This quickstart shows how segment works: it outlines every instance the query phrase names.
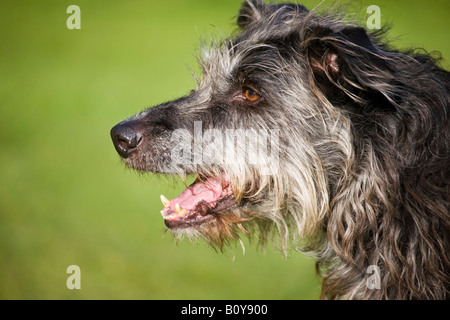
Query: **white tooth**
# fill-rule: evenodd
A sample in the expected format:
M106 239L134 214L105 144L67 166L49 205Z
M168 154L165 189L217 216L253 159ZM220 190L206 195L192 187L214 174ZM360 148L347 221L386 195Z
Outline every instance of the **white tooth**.
M178 204L180 203L176 203L175 206L175 211L178 216L184 216L187 212L188 211L184 208L183 208Z
M163 195L161 195L160 197L162 204L163 202L164 207L169 207L170 205L170 200L169 200Z

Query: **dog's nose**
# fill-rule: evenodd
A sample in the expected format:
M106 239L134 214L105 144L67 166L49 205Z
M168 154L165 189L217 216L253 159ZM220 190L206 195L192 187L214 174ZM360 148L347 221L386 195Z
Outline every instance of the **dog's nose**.
M126 158L136 149L142 139L142 135L126 124L118 124L111 129L111 137L113 141L116 150L122 158Z

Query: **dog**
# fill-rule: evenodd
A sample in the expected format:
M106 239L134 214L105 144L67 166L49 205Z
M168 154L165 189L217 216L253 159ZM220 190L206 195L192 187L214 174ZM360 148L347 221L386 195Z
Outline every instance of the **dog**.
M296 248L313 254L317 262L317 271L323 278L321 299L450 299L450 75L438 65L440 58L418 50L401 51L393 49L385 41L386 29L367 31L362 27L346 21L339 13L310 11L300 4L266 4L259 0L243 2L237 18L238 31L231 37L202 46L199 58L202 74L196 89L186 96L145 110L113 127L111 135L115 148L125 163L136 170L167 175L194 175L197 179L174 200L161 196L164 207L161 212L168 230L178 237L202 237L214 247L221 248L244 236L254 237L263 244L270 242L277 244L283 252Z

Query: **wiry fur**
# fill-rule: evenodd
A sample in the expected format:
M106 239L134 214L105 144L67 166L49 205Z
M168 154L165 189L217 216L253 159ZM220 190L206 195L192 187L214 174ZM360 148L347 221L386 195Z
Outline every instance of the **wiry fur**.
M147 110L127 120L127 125L143 132L144 140L137 151L125 160L127 164L140 170L169 174L195 174L202 178L226 173L238 203L226 212L215 215L213 220L200 225L172 230L177 235L201 236L214 246L220 247L244 234L255 237L261 242L278 241L285 252L291 245L315 253L318 270L324 279L322 297L352 299L450 299L450 116L449 73L438 67L436 59L425 53L392 50L383 41L383 29L368 35L361 27L347 23L335 15L310 12L300 5L266 5L259 1L244 2L238 17L239 33L219 44L210 45L201 52L202 77L197 89L188 96ZM181 127L193 134L193 121L202 121L203 129L279 129L279 167L274 175L262 175L257 167L246 164L197 165L193 164L173 165L170 160L171 141L170 134ZM263 98L257 105L231 99L246 86L256 87ZM381 289L368 289L366 270L371 264L380 268Z

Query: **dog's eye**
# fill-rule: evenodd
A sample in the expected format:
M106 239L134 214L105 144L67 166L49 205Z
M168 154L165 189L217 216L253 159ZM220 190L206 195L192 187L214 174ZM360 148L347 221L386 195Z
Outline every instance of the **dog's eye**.
M243 93L246 100L250 102L254 102L260 99L260 97L258 93L257 93L253 90L249 88L245 88Z

